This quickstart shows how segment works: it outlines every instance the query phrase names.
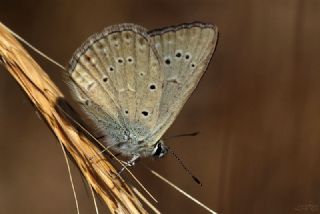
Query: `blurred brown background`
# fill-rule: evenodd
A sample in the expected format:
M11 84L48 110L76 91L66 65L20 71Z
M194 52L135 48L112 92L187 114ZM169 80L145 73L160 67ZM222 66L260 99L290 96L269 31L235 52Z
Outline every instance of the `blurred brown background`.
M194 0L190 1L174 0L157 1L153 0L82 1L76 0L36 1L0 0L0 20L41 50L62 64L66 65L74 50L90 35L109 25L125 22L137 23L149 29L197 20L216 24L220 30L220 38L215 56L199 86L166 136L200 130L200 136L172 140L170 144L193 172L202 180L204 187L200 189L170 155L160 161L144 160L146 164L164 175L213 209L222 213L320 213L320 173L319 169L320 133L320 1L316 0L253 0ZM74 201L63 154L56 140L43 121L38 118L26 97L6 71L0 68L0 213L48 214L53 213L76 213ZM158 207L164 213L207 213L154 177L144 168L138 166L132 169L159 201ZM85 188L77 170L73 169L80 205L80 213L95 213L92 200ZM32 53L54 80L62 87L63 83L58 68Z

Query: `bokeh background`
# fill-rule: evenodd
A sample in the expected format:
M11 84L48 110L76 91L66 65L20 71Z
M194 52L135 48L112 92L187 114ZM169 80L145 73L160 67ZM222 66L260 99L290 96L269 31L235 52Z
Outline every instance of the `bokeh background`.
M74 0L36 1L0 0L0 20L32 44L65 66L76 48L90 35L101 30L106 26L126 22L137 23L149 29L197 20L216 24L221 32L215 55L205 76L172 127L168 131L167 136L200 130L200 136L174 139L169 143L188 166L203 182L202 188L195 184L170 155L160 161L144 160L143 162L163 175L213 209L224 214L237 213L320 213L320 83L320 0L241 0L162 0L124 0L86 1ZM0 213L48 214L53 213L76 213L74 200L62 151L52 133L39 118L21 90L4 69L0 69ZM158 208L164 213L207 213L205 211L154 177L144 168L137 166L132 170L159 201ZM92 200L77 170L73 167L81 213L95 213ZM62 89L63 83L59 69L36 54L31 53ZM101 210L107 212L100 203Z

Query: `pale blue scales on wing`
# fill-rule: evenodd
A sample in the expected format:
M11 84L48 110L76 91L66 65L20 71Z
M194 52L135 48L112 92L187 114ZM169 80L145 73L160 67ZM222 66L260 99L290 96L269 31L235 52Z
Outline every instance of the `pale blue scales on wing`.
M69 81L74 97L79 103L83 112L102 134L106 136L104 141L105 145L123 155L132 157L135 159L139 157L154 156L161 157L168 151L161 138L174 121L184 104L192 93L206 69L215 49L218 35L218 30L214 25L195 22L189 24L185 24L148 31L143 27L133 24L121 24L108 27L101 32L90 37L86 41L75 53L70 62L68 73Z

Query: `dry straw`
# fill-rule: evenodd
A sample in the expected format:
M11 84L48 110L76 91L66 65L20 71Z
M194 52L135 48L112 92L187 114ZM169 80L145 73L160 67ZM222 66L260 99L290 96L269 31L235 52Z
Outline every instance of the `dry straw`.
M89 184L102 199L110 209L111 213L147 213L133 191L121 178L117 176L117 172L101 153L97 147L90 142L86 135L76 129L72 120L58 110L57 105L58 100L62 100L64 96L48 76L4 26L0 24L0 59L2 64L16 80L28 97L36 109L46 122L48 126L53 132L58 140L69 153ZM93 161L91 157L97 157Z

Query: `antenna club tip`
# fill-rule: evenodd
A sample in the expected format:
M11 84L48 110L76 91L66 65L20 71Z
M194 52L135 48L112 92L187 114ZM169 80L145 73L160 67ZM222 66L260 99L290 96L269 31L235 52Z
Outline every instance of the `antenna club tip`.
M195 136L199 134L201 132L198 131L193 133L192 132L192 136Z
M193 176L192 175L193 180L202 187L203 186L201 182L197 177Z

